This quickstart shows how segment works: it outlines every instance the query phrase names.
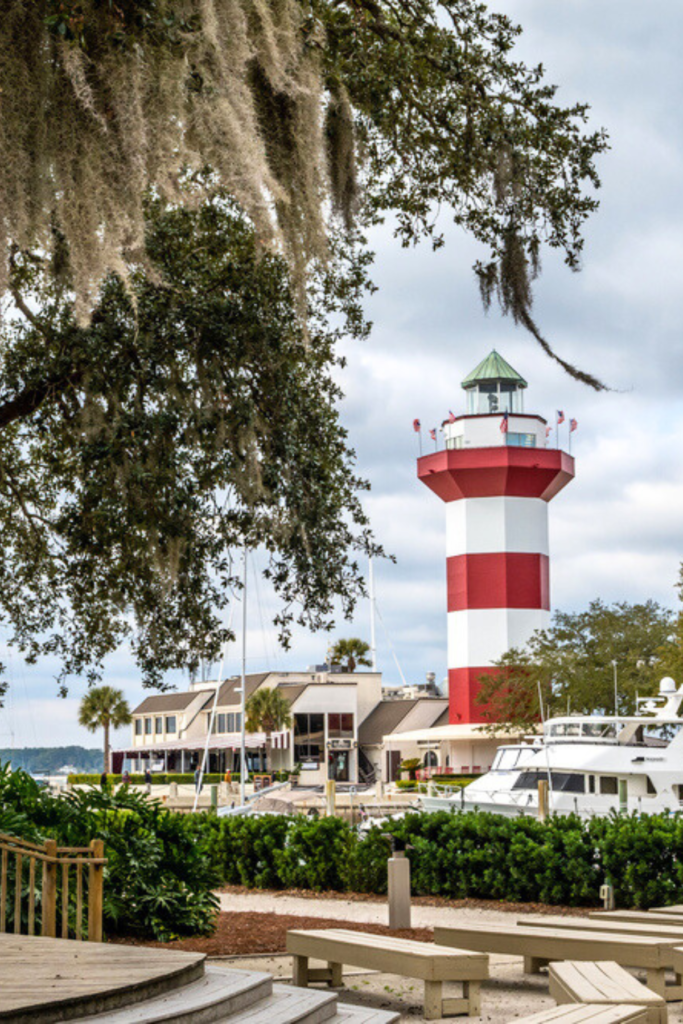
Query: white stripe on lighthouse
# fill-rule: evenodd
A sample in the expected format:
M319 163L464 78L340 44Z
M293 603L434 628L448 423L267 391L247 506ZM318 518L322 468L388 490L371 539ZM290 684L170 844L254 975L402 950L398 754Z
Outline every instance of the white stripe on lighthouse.
M548 554L548 503L540 498L495 496L496 497L469 498L448 502L446 509L447 531L447 557L469 554L496 552L516 552Z
M510 648L524 646L535 629L548 628L551 613L543 609L490 608L458 611L448 613L447 620L448 650L448 668L453 669L487 665L498 659Z

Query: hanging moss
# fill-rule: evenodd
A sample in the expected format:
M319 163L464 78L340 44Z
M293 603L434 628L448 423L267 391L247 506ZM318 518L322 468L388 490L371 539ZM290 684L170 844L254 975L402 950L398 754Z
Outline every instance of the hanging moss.
M325 246L320 204L325 169L317 50L307 45L296 0L199 0L102 3L97 0L8 0L0 24L0 205L4 218L3 246L7 237L21 247L52 245L51 219L55 216L68 242L75 288L83 312L89 307L96 286L108 269L125 272L121 252L142 244L143 196L150 181L164 198L176 197L178 167L209 165L250 216L263 243L277 237L300 265ZM277 116L264 120L263 93L277 98ZM0 289L7 285L7 251L0 252Z

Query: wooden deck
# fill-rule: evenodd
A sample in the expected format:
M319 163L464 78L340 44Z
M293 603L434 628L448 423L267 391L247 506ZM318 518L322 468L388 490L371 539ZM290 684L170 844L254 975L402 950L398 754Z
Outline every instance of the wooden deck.
M200 954L40 937L0 934L0 1023L5 1024L23 1024L28 1021L45 1024L109 1010L146 999L186 984L202 975L204 955Z

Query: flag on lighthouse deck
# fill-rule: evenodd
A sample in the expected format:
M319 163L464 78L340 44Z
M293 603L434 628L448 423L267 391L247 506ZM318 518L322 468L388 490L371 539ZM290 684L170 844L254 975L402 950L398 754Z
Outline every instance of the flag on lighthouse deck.
M557 421L558 425L564 423L565 419L565 416L563 411L558 410L557 413Z
M429 430L430 437L434 440L436 441L437 437L437 435L436 428L433 428Z
M552 427L548 426L546 426L545 430L545 434L546 438L548 438L552 431Z
M503 415L500 426L500 430L503 434L508 432L508 425L509 413L506 411Z
M578 426L578 424L577 420L572 418L571 420L570 418L570 432L572 432L576 430Z
M450 410L449 411L448 421L449 423L453 423L456 421L456 417L454 413Z
M413 420L413 428L415 432L419 432L421 428L421 424L419 418L418 420L417 418Z

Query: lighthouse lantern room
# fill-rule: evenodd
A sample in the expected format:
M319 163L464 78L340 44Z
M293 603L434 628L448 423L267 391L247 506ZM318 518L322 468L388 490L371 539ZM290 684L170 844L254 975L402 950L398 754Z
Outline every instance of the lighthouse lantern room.
M493 672L492 664L511 648L523 646L535 630L547 626L549 618L548 502L574 477L574 459L565 452L547 445L547 421L540 415L524 412L525 380L494 350L461 383L467 395L467 414L451 417L443 425L446 448L418 459L418 478L446 503L449 717L452 723L483 722L484 707L476 700L481 675Z

